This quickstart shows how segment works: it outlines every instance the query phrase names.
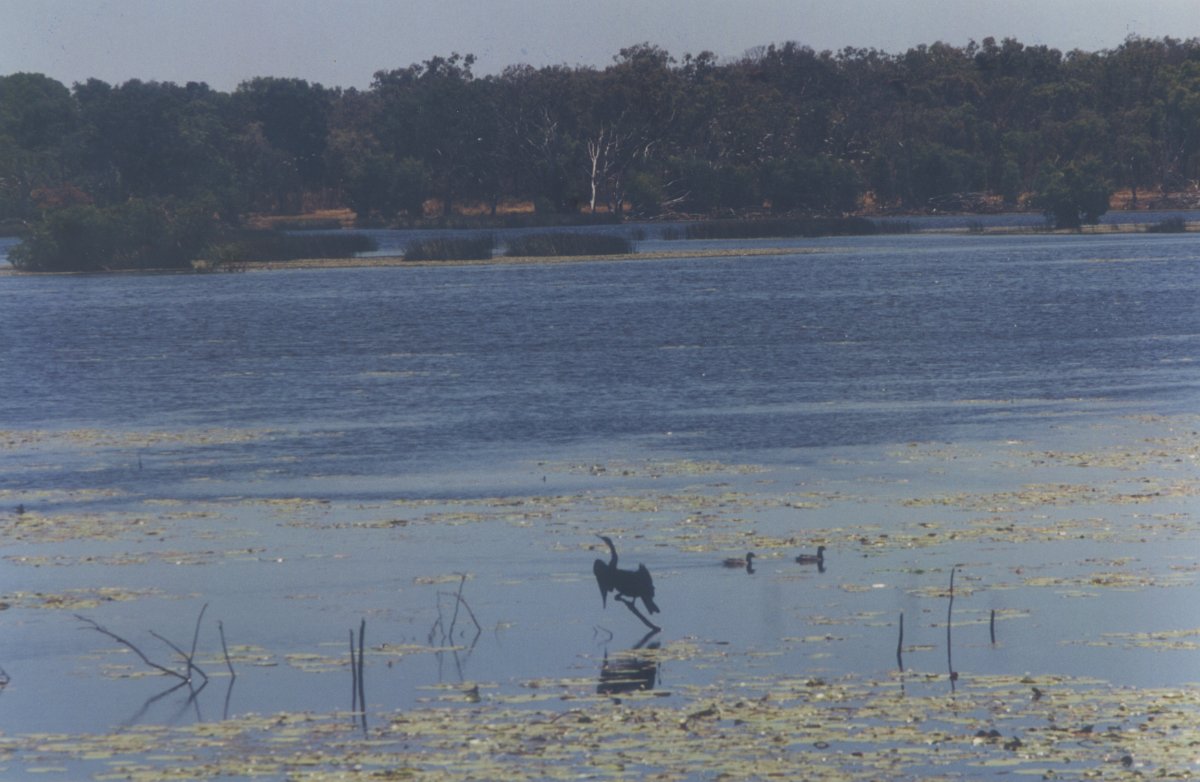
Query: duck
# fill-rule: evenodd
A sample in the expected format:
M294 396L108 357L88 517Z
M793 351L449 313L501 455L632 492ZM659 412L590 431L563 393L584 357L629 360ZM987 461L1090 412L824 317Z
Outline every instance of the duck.
M747 572L752 573L754 572L753 560L756 555L752 552L748 552L744 558L740 557L731 557L723 560L723 566L729 568L745 568Z
M802 564L823 564L824 558L825 546L820 544L815 555L809 554L800 554L795 559L796 562Z

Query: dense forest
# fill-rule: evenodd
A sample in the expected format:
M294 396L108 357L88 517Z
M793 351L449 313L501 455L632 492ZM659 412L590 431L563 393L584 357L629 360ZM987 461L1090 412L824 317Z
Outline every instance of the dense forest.
M895 54L864 48L821 53L795 43L762 47L725 62L708 52L676 58L650 43L622 49L607 68L511 66L498 75L476 76L472 56L454 54L375 74L369 90L331 88L297 79L255 77L226 94L199 83L127 82L116 86L94 79L68 87L43 75L20 73L0 77L0 221L28 236L19 260L86 255L127 266L179 264L249 214L294 214L321 209L350 208L361 224L391 225L455 214L466 207L493 216L512 203L531 204L539 220L603 213L612 216L786 214L1042 208L1067 226L1103 213L1112 189L1128 191L1136 203L1195 188L1200 175L1200 40L1130 38L1109 51L1066 51L989 38L960 47L938 43Z

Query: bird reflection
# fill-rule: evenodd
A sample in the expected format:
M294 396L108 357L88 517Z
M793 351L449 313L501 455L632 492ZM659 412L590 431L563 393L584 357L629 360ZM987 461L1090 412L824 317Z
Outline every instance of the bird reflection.
M660 648L660 642L646 643L659 631L652 631L645 636L630 650L614 655L611 661L606 650L602 664L597 690L597 694L608 695L653 690L658 680L659 664L654 654L646 655L636 653L644 648L651 652Z
M752 552L748 552L744 558L733 557L724 559L722 565L728 568L744 568L747 573L753 574L755 571L753 564L753 560L756 555Z
M610 561L606 564L601 558L594 561L593 569L602 598L602 604L606 606L607 593L615 592L615 598L626 604L634 613L640 615L634 604L639 597L650 614L658 613L659 609L654 600L655 590L651 576L644 564L640 564L637 570L618 569L618 557L615 546L610 538L605 536L597 536L607 544L611 553Z

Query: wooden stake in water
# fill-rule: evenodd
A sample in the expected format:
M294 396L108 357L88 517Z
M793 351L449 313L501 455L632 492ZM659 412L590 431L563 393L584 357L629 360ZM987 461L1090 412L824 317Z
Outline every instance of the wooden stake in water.
M899 634L896 652L896 657L899 669L903 672L902 651L904 635L904 615L901 611L899 618Z
M990 630L990 638L992 645L996 645L995 624L995 609L992 609L990 613L990 622L989 626Z
M954 670L952 662L952 641L951 637L952 627L952 611L954 599L954 579L956 566L951 569L947 618L947 660L952 691L958 676Z

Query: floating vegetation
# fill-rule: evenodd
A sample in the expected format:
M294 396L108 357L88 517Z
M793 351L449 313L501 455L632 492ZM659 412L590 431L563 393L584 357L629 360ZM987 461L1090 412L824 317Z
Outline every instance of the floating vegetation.
M163 593L153 589L133 589L117 587L96 587L64 590L56 593L30 592L18 591L4 594L3 605L8 607L76 611L95 608L104 604L116 601L129 601L147 597L161 597Z
M588 474L598 476L659 478L673 476L728 474L743 475L768 472L762 465L744 464L733 465L715 461L673 460L671 461L655 461L553 464L543 463L543 467L549 471L561 471L577 474Z
M703 460L535 462L529 474L566 476L541 495L336 498L302 495L296 484L202 502L168 496L126 497L111 489L13 489L0 496L4 565L39 584L0 597L0 614L9 630L60 621L62 609L91 614L115 628L145 608L155 611L208 577L280 580L248 610L283 608L260 628L243 612L236 633L257 642L226 647L207 634L203 654L145 643L145 655L179 674L234 665L256 695L240 709L275 709L272 688L289 688L288 711L210 721L184 689L168 725L151 724L141 711L128 728L34 734L6 724L0 744L4 773L165 782L177 778L400 779L575 779L584 776L750 779L974 778L999 774L1038 778L1186 778L1200 768L1200 697L1193 687L1133 688L1082 677L1075 658L1110 653L1143 663L1150 658L1179 682L1200 641L1192 622L1103 626L1045 639L1046 649L1030 650L1041 673L1002 676L1017 649L1064 611L1103 613L1106 597L1180 605L1200 579L1194 552L1197 418L1139 421L1154 435L1107 448L1046 450L1015 441L987 445L915 444L873 453L838 451L829 474ZM614 536L629 564L647 558L675 636L621 650L588 615L559 614L568 600L596 598L588 567L596 531ZM270 436L269 431L77 432L21 434L12 450L131 448L138 437L166 447ZM111 643L67 658L74 675L135 693L160 672ZM486 657L547 629L583 638L561 663L508 675ZM680 615L716 612L719 622L743 629L745 614L777 614L767 640L683 625ZM129 584L161 584L164 591L101 586L108 566L131 567ZM755 576L720 568L723 556L757 551ZM826 545L828 573L792 560ZM488 550L498 540L530 547L529 557L496 565L514 549ZM690 606L680 584L712 588L696 596L722 602ZM360 615L380 619L364 645ZM955 635L955 666L948 665L951 618ZM346 697L334 705L321 700L332 689ZM358 628L348 654L343 628ZM454 553L470 544L469 564ZM228 536L256 538L235 546Z
M1192 778L1197 762L1195 737L1200 734L1200 694L1194 688L1127 690L1084 679L1030 675L964 677L951 695L944 674L912 672L886 679L781 677L742 680L736 686L696 688L676 700L625 692L619 700L591 692L590 682L566 679L528 682L527 693L496 700L490 682L446 686L434 703L402 711L375 713L367 736L346 712L250 715L184 727L146 726L110 734L9 735L1 739L8 767L27 771L88 761L103 769L94 778L162 782L178 778L183 767L188 779L267 777L323 782L347 778L464 780L482 778L565 780L600 774L664 778L764 779L968 778L1003 773L1046 778L1128 779L1130 775L1159 778Z
M0 536L12 541L47 543L75 540L111 540L162 536L166 528L159 520L128 514L47 514L28 511L22 513L0 515Z

